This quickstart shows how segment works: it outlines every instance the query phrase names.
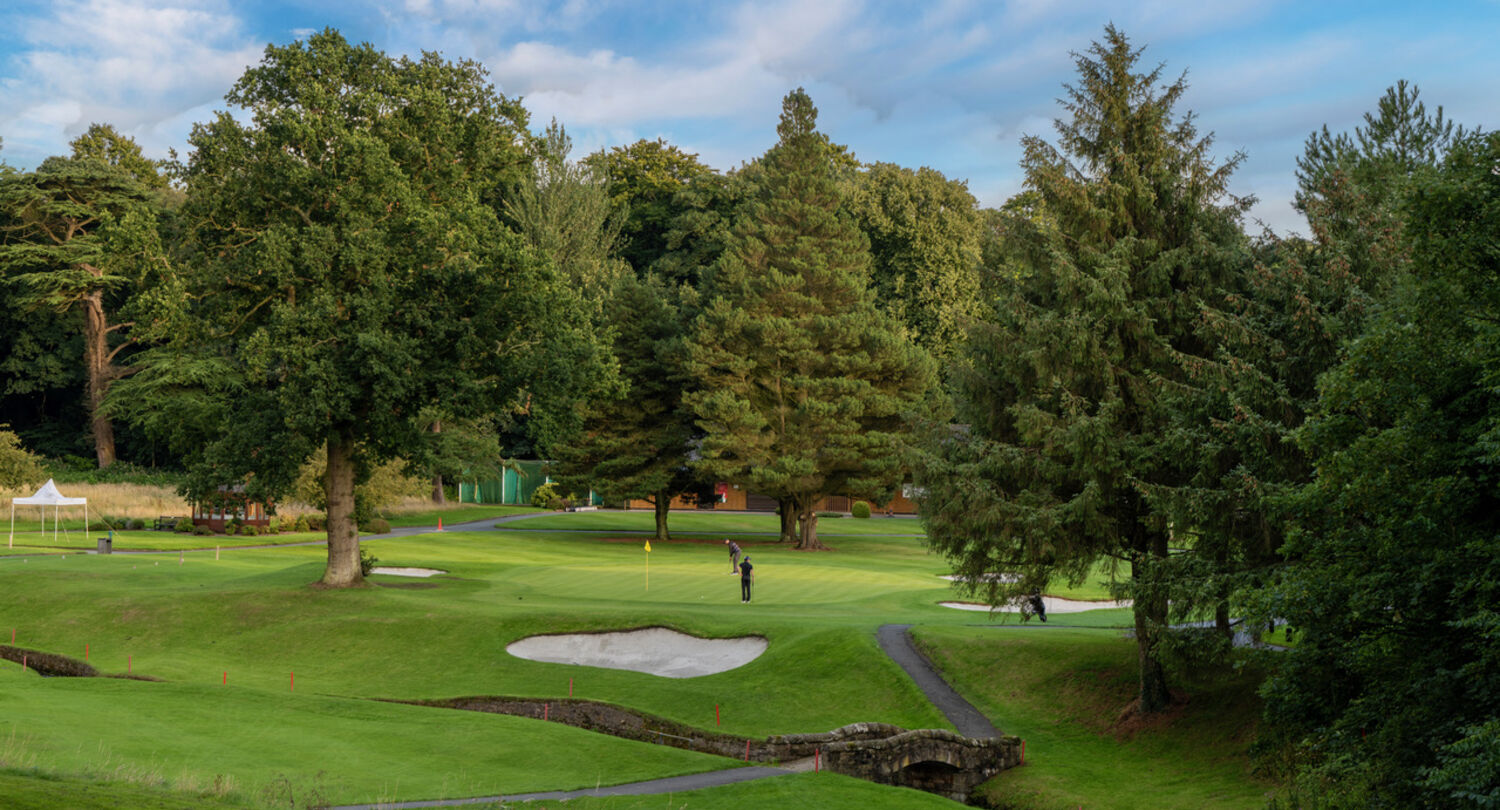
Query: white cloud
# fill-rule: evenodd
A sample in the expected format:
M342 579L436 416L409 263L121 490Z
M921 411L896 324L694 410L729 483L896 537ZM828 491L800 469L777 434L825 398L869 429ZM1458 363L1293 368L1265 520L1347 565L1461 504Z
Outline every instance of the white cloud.
M62 0L50 6L50 17L30 19L13 32L20 43L0 92L0 134L6 138L6 160L21 165L34 164L47 155L64 152L66 142L95 122L108 123L136 138L149 155L164 156L168 148L184 143L186 127L163 132L160 124L220 98L246 68L257 60L262 49L244 32L241 22L222 2L184 0L141 3L124 0Z

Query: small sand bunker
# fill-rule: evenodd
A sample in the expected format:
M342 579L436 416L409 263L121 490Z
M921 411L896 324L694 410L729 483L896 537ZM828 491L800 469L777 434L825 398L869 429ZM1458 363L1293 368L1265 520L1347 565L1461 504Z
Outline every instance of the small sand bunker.
M1043 596L1043 602L1048 614L1076 613L1094 610L1110 609L1131 607L1131 600L1113 601L1085 601ZM981 611L990 611L989 605L967 602L940 602L941 606L960 610ZM996 612L1007 613L1020 613L1020 608L1013 605L998 607Z
M629 670L673 678L690 678L719 673L740 667L759 657L767 649L768 641L760 637L745 637L730 639L703 639L665 628L656 627L622 632L532 636L512 643L506 648L510 654L527 660Z
M424 578L446 573L447 571L436 569L413 567L377 567L371 569L371 574L378 574L407 577L417 577Z
M1018 577L1014 574L989 572L981 575L981 581L993 581L1005 583L1012 583L1017 581ZM966 582L970 578L949 574L951 575L940 575L944 580Z

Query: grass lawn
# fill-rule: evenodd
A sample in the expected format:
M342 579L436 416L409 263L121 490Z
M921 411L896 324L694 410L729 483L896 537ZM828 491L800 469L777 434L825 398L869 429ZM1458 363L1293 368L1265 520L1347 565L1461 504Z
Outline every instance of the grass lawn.
M655 515L651 510L608 510L573 513L548 512L537 517L506 524L510 527L535 530L552 529L603 531L655 531ZM709 510L680 510L669 513L668 524L670 532L709 534L717 532L762 534L776 537L780 530L779 517L769 513L719 513ZM900 535L918 537L925 534L920 520L908 517L896 518L874 517L866 519L842 517L838 518L820 518L817 525L819 537L832 537L876 535Z
M1026 741L1026 765L1001 774L984 787L995 804L1018 810L1062 810L1079 806L1128 809L1262 808L1272 786L1251 776L1247 754L1260 710L1254 690L1259 681L1249 673L1172 681L1189 699L1160 720L1145 726L1120 721L1121 711L1136 697L1136 645L1117 633L1093 630L922 628L916 633L919 645L962 694L987 714L1003 733L1021 735Z
M399 511L382 515L392 527L435 526L440 518L446 526L513 515L533 513L543 514L545 510L529 506L517 506L451 503L445 507L427 508L410 511Z
M13 628L17 645L82 658L104 671L146 673L166 683L100 679L42 679L0 663L0 742L10 737L21 754L0 756L0 767L34 767L97 778L123 766L161 774L165 784L195 791L223 776L234 779L236 801L259 802L278 785L322 791L335 801L405 800L568 788L731 766L734 762L609 738L535 721L371 702L362 698L422 699L479 695L566 696L603 700L712 730L717 704L725 732L751 736L824 731L856 721L884 721L911 728L950 726L874 643L875 628L886 622L914 623L940 638L973 638L975 648L1000 649L1004 638L1036 633L1069 648L1079 639L1118 640L1129 612L1117 610L1053 616L1053 623L1116 628L1111 630L995 629L990 616L937 606L953 597L945 562L912 537L874 534L841 536L830 553L801 553L768 539L741 539L757 568L755 602L744 606L716 531L762 516L700 515L705 536L654 544L648 556L640 535L511 530L431 533L364 543L383 565L434 567L449 573L426 581L375 575L372 587L343 591L314 590L327 554L322 547L288 547L164 556L89 555L0 560L0 644ZM759 634L771 642L765 655L738 670L698 678L670 679L635 672L524 661L506 653L507 643L536 633L623 629L662 624L709 638ZM946 800L824 775L779 778L674 797L672 806L751 807L778 800L818 807L923 807ZM1013 707L976 702L1009 733ZM656 798L599 800L598 807L666 806ZM599 513L539 516L554 530ZM1113 793L1103 789L1081 803L1104 808ZM916 523L844 519L849 524Z

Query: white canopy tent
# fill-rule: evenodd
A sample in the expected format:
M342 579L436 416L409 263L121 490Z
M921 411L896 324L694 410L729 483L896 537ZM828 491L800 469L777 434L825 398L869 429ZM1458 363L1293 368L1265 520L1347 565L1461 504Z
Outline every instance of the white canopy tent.
M72 506L83 505L85 514L85 539L88 540L88 522L87 499L82 497L67 497L62 495L51 478L34 495L27 497L12 498L10 537L7 547L13 547L15 519L15 506L35 505L40 508L42 520L42 531L45 532L45 509L49 506L54 507L54 543L58 534L60 507L65 505Z

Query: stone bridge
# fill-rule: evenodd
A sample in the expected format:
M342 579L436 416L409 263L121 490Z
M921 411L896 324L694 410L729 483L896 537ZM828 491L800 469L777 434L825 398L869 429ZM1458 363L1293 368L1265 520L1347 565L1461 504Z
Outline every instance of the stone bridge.
M790 735L769 738L768 742L774 749L786 745L789 752L805 755L816 750L827 770L884 784L913 788L941 795L965 803L974 788L1002 771L1021 763L1021 745L1018 737L970 738L950 731L937 729L907 730L885 724L859 723L826 734Z
M533 698L497 697L471 697L436 701L396 701L406 703L544 719L607 734L761 763L783 763L819 757L823 769L888 785L917 788L965 803L973 788L1006 769L1021 764L1021 740L1016 736L970 737L939 729L909 730L886 723L856 723L826 733L783 735L754 739L710 732L614 705L579 699L542 700Z

